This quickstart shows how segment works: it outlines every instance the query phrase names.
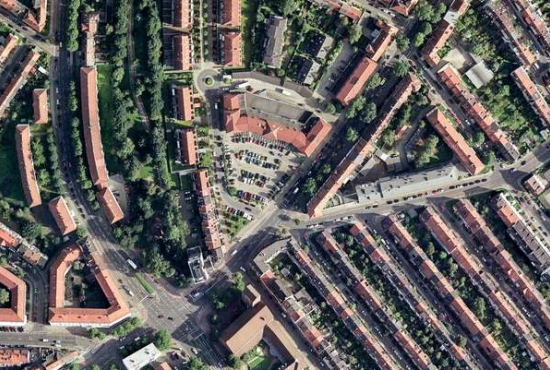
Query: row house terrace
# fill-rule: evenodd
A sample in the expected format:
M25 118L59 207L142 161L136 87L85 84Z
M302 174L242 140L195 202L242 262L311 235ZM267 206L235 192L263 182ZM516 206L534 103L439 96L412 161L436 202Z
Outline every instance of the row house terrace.
M491 114L477 99L468 89L463 83L459 74L450 64L447 64L438 71L438 74L443 83L449 91L458 101L460 105L466 112L479 126L483 130L490 140L508 159L515 160L519 157L519 151L509 139L504 131L500 127Z
M392 120L396 113L412 94L418 91L422 85L420 81L414 74L408 74L399 82L391 96L387 99L381 109L377 120L370 125L366 134L362 136L339 163L336 168L307 205L308 213L310 217L317 217L321 216L325 207L332 198L339 191L342 186L354 176L356 171L362 164L375 150L375 145L382 133Z
M390 312L383 303L381 298L375 290L370 286L366 280L362 279L359 272L351 263L345 252L341 249L336 241L331 235L329 230L325 229L322 233L318 234L317 241L329 255L335 264L348 279L352 279L353 288L358 295L366 301L371 309L390 331L396 341L418 367L423 370L436 370L429 357Z
M550 126L550 108L547 102L527 73L524 67L520 67L512 72L512 76L515 81L522 92L542 121L546 126Z
M426 254L420 247L405 228L400 223L396 218L389 218L385 222L389 232L393 235L396 240L398 245L408 254L412 263L418 266L420 272L426 279L431 282L438 293L443 299L445 305L451 309L472 338L478 342L488 359L493 362L502 370L517 370L517 367L499 345L494 338L469 308L461 297Z
M550 249L546 243L537 236L535 232L528 224L520 213L516 210L514 206L507 198L505 194L501 193L493 198L492 203L493 208L504 223L508 229L507 231L510 236L518 245L527 256L533 265L544 278L550 273Z
M466 368L473 370L478 368L464 350L455 344L453 340L452 335L448 329L437 316L428 302L416 288L413 282L401 271L396 263L392 259L385 249L380 246L372 236L363 222L358 221L351 227L350 232L359 242L368 253L371 260L380 267L380 271L385 275L414 313L418 311L418 316L425 324L430 326L439 339L446 341L446 347L449 353L460 363Z
M39 187L37 180L32 156L31 145L31 130L29 125L25 124L20 124L16 126L15 135L16 148L22 185L23 190L27 203L30 208L36 207L42 205L42 200Z
M348 3L343 0L308 0L311 2L321 7L329 8L329 11L335 11L347 17L354 22L358 23L362 16L362 10L357 7L352 5Z
M366 350L382 370L393 370L398 368L394 361L378 341L373 339L368 330L360 321L357 316L350 308L338 291L329 282L319 269L315 266L311 260L303 250L292 244L291 255L296 263L331 307L334 311L342 320L347 327L363 345Z
M445 249L463 269L468 275L473 283L479 286L480 290L495 309L515 331L518 336L525 345L530 348L531 353L542 369L550 369L550 359L543 348L533 337L534 330L512 301L510 297L506 295L494 277L478 262L474 256L465 246L462 240L451 230L437 213L431 208L427 208L420 217L430 231Z
M14 50L18 43L18 37L10 33L9 35L5 37L4 42L0 47L0 67L6 61L13 50Z
M379 0L377 1L389 7L393 11L407 17L409 16L411 12L419 1L420 0Z
M213 252L216 260L221 260L226 251L226 247L222 241L218 227L219 222L213 198L209 184L207 170L201 170L195 173L198 199L199 213L202 219L201 226L204 237L204 241L209 251Z
M34 68L36 63L40 57L40 53L36 50L32 49L27 55L21 64L20 70L16 71L14 76L8 85L4 90L0 96L0 117L2 117L16 95L26 82L29 75L34 72Z
M294 239L289 240L281 240L270 245L254 258L253 263L253 267L260 276L260 280L264 286L300 333L307 343L327 367L334 370L345 369L350 366L346 363L343 355L329 340L331 333L325 333L317 328L310 315L319 310L319 308L305 289L301 288L298 292L293 293L283 278L277 276L274 272L269 264L273 259L283 253L287 255L288 243L295 243Z
M494 260L500 267L506 277L523 297L537 313L546 328L550 330L550 309L544 298L525 273L520 268L509 253L491 230L484 219L475 208L469 200L460 200L455 204L454 209L466 226L478 241L484 247Z
M439 53L443 48L451 37L459 18L466 13L470 4L470 0L454 0L451 4L450 8L438 25L422 50L421 53L422 58L433 68L441 62L441 58Z
M9 251L15 252L19 254L23 260L34 266L45 267L48 257L39 251L37 247L28 243L23 237L4 224L0 222L0 247L4 247Z

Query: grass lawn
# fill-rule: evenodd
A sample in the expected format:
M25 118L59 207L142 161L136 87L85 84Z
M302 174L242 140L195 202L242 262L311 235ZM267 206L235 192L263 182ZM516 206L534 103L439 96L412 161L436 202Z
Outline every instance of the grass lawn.
M257 356L248 362L249 369L252 370L268 370L270 366L271 362L270 358L263 356Z
M100 64L97 66L98 74L98 82L99 110L102 139L107 167L109 171L115 173L117 172L118 163L114 154L116 150L116 147L114 139L112 123L113 117L113 99L112 80L111 76L112 72L112 66L105 64Z
M144 278L141 274L142 273L136 273L136 277L140 283L147 292L147 293L152 295L155 294L155 290L154 289Z
M15 144L14 124L4 123L4 128L0 128L0 197L4 198L8 200L23 203L24 199L18 165Z
M258 7L258 2L255 0L242 0L243 34L243 38L244 42L243 51L243 62L247 66L251 59L252 50L251 39L251 33L254 28L256 20L256 16Z

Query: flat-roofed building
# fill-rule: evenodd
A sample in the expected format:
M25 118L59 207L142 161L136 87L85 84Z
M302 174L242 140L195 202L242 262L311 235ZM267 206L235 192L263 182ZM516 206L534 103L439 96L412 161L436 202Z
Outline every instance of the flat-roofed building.
M118 289L107 267L98 252L93 252L86 256L86 262L107 301L107 308L87 308L65 307L65 277L74 262L84 257L83 251L79 246L73 245L62 250L50 267L50 279L49 320L50 325L59 326L82 327L110 327L131 316L130 310L125 300Z
M152 363L158 359L162 354L154 344L155 343L151 343L146 346L126 357L122 360L125 370L139 370Z
M20 124L16 126L16 131L15 140L23 191L28 205L30 208L38 206L42 204L42 201L34 167L31 148L31 131L29 125Z
M98 100L97 71L96 67L82 67L80 71L82 119L83 123L84 138L88 165L93 185L97 186L100 190L108 187L108 180L109 178L104 156L101 135Z
M350 75L345 80L336 97L343 105L348 105L353 99L359 95L372 75L373 75L378 65L375 61L365 56L359 62L355 67Z
M32 94L33 98L33 118L35 123L42 124L47 123L49 119L48 114L48 95L46 89L34 89Z
M18 38L14 35L10 33L5 39L3 45L0 45L0 65L1 65L6 61L10 54L18 44Z
M122 220L124 218L124 214L116 198L113 193L109 188L98 190L97 197L102 207L109 222L112 224Z
M264 49L263 62L268 66L276 69L281 67L283 56L283 48L285 40L284 36L287 26L287 19L277 15L271 15L268 21L266 34L267 44Z
M58 196L50 201L48 204L51 213L62 235L66 235L76 230L77 226L75 221L70 211L66 202L62 196Z
M26 286L25 282L16 276L4 267L0 266L0 286L8 290L10 294L10 306L5 308L0 308L0 326L23 326L27 323L26 310Z
M480 173L484 169L484 165L475 152L469 145L464 138L454 127L441 110L435 108L427 114L426 118L431 123L434 128L443 138L445 142L453 151L470 174L475 175Z

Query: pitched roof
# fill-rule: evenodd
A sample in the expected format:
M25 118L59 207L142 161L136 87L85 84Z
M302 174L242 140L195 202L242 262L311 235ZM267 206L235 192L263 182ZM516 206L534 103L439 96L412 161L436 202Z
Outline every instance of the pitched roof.
M268 22L266 35L267 39L267 44L264 49L263 62L267 65L273 68L280 68L283 56L284 36L287 26L287 18L272 14L269 18Z
M186 86L176 86L174 88L176 93L177 109L178 114L176 118L183 121L191 121L194 117L194 109L192 103L192 98L191 89Z
M21 366L30 363L30 353L28 349L6 348L0 348L0 367L4 367L8 368L16 366Z
M51 213L55 220L57 225L60 230L62 235L66 235L76 230L77 226L72 215L71 214L66 202L62 196L58 196L50 201L48 204Z
M239 27L241 24L241 4L240 0L223 0L223 25L233 27Z
M197 156L195 142L195 134L193 129L189 129L179 131L179 138L181 145L181 163L191 166L197 164Z
M175 0L174 22L174 26L179 28L188 29L191 27L192 17L191 18L192 9L192 5L190 0Z
M521 66L512 72L512 76L527 99L531 104L541 119L546 125L550 126L550 108L544 97L537 88L527 73L527 72L523 66Z
M340 89L336 97L343 105L347 105L361 92L376 69L378 64L373 60L367 57L363 57L355 67L352 73L349 75Z
M26 57L21 64L21 69L17 71L15 75L8 85L0 96L0 117L2 116L19 90L25 83L28 76L33 69L40 56L39 52L33 49L29 53Z
M479 174L485 167L474 151L469 145L464 138L454 127L439 108L434 108L426 117L428 121L432 124L435 129L443 138L445 142L454 152L471 175Z
M241 34L240 32L231 31L224 33L224 57L223 62L224 66L235 67L242 66Z
M191 54L191 40L189 34L178 34L173 37L175 58L174 62L174 66L176 70L184 70L186 71L191 69Z
M126 302L120 293L108 269L97 252L94 252L89 255L87 262L98 284L106 298L109 306L106 308L78 308L64 307L65 288L65 275L74 262L82 257L83 253L80 247L73 245L62 250L50 268L50 286L49 321L51 325L76 326L90 326L109 327L123 320L131 315L130 310Z
M221 249L223 253L226 247L222 244L218 227L218 222L214 205L211 198L210 188L208 182L208 177L207 170L201 170L195 173L197 189L197 193L199 197L199 212L203 220L201 224L202 229L205 239L205 243L209 250Z
M123 219L124 218L124 214L116 198L112 192L109 188L106 188L101 190L97 193L97 197L101 204L109 222L113 224Z
M380 32L376 38L372 43L368 45L366 52L367 56L377 63L386 51L388 47L392 42L394 37L397 33L398 29L391 25L386 23L379 19L377 19L376 24Z
M86 151L88 164L93 184L101 188L107 188L108 184L108 173L104 157L101 135L98 100L97 75L97 69L94 67L82 67L80 70L82 113L83 127Z
M18 38L14 35L10 33L6 38L5 42L4 44L0 46L0 65L4 63L7 59L9 55L17 45L18 41Z
M23 190L28 204L30 208L40 205L42 201L32 158L31 143L31 131L29 125L20 124L16 126L16 134L15 138L16 142L16 147Z
M0 224L0 247L8 247L12 248L17 246L20 244L20 240L16 235L15 233L11 231L8 227L1 223Z
M48 104L47 99L48 97L46 89L33 89L33 114L34 122L39 124L48 123Z
M25 282L13 274L4 267L0 266L0 287L7 289L10 293L10 307L6 308L0 308L0 325L18 326L26 324L27 319L26 316L26 286Z

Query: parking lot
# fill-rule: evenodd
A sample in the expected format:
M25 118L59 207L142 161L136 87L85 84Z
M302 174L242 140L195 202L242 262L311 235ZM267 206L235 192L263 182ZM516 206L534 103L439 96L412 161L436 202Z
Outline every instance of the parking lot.
M288 179L291 172L295 170L300 162L292 147L284 143L247 133L243 133L230 136L227 136L225 157L228 186L236 189L235 197L244 204L252 206L264 204L274 197Z

